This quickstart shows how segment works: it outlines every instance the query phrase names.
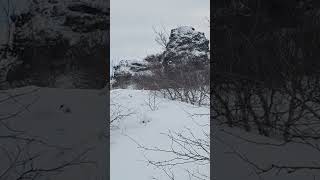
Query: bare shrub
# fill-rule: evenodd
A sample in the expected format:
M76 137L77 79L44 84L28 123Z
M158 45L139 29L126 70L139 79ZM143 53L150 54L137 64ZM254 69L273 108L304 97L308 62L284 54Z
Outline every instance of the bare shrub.
M123 120L127 117L132 115L134 112L125 108L114 101L110 103L110 125L110 129L117 129L122 120Z
M192 67L185 68L181 67L182 68L176 68L174 71L166 72L160 69L153 69L153 83L163 95L166 99L167 98L174 100L178 100L196 105L209 105L209 66L205 69L201 70L197 70L193 69L191 71Z
M145 156L147 163L159 169L166 175L168 179L174 180L176 175L176 167L181 168L181 165L186 165L188 167L183 168L188 175L190 179L208 180L210 179L209 174L206 168L210 165L210 142L209 133L203 130L202 133L203 133L201 137L198 137L190 128L186 128L180 132L174 132L169 130L168 133L162 133L170 140L171 144L169 148L153 147L149 147L141 144L137 142L137 141L130 137L129 138L133 141L144 151L151 153L161 153L165 154L168 158L160 160L153 159Z
M148 95L148 99L146 100L146 104L147 104L151 111L155 111L159 109L159 103L157 99L158 98L157 91L150 91Z

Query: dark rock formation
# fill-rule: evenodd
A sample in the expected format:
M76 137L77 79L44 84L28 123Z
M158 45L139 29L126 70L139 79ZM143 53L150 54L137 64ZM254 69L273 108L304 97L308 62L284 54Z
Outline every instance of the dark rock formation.
M143 61L121 61L118 65L113 67L114 69L114 74L112 78L113 86L114 87L126 88L129 85L135 84L139 84L144 88L148 86L147 88L154 88L152 84L153 78L159 79L162 73L166 74L171 73L172 77L176 76L178 72L180 75L181 73L177 71L190 71L194 72L203 70L208 69L209 65L209 40L205 37L204 33L195 31L193 27L183 26L172 30L165 51L159 54L151 55L147 56ZM156 73L158 77L154 77Z
M206 39L204 33L195 31L193 27L186 26L182 26L172 30L169 39L169 41L163 54L163 58L162 63L165 68L175 67L183 65L184 66L190 66L200 68L208 65L209 61L209 40Z
M106 82L107 67L109 47L108 43L109 19L109 10L107 1L94 1L72 0L61 1L53 0L35 0L29 2L30 9L26 12L16 15L14 23L15 25L14 38L12 44L13 54L17 57L17 61L20 61L31 66L30 73L33 85L49 86L56 87L55 81L62 76L67 76L73 81L65 83L71 84L75 88L103 88Z
M120 87L124 88L128 86L128 85L132 85L135 77L140 76L146 76L151 75L150 66L148 62L144 61L126 60L122 60L119 64L113 67L113 71L114 70L112 78L114 82L113 87Z

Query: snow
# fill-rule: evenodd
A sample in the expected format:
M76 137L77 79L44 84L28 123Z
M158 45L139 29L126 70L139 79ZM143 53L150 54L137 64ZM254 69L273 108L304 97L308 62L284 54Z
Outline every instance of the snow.
M124 75L129 74L133 76L136 75L152 75L153 73L149 70L145 70L148 66L148 62L140 60L121 60L117 65L113 67L113 71L114 70L113 74L119 75ZM116 70L115 68L116 66Z
M184 131L188 126L199 138L203 138L202 130L209 132L208 126L199 126L198 123L205 124L209 122L208 116L196 116L191 118L190 114L208 114L210 110L205 107L198 107L176 101L172 101L158 96L156 102L156 108L152 110L148 104L151 91L139 90L118 89L111 91L111 95L112 103L118 103L117 106L111 106L111 111L121 111L131 115L116 123L111 133L111 179L139 179L143 180L160 179L168 179L162 171L148 164L147 160L170 160L171 154L147 151L140 147L140 145L151 147L169 147L171 142L166 136L160 133L168 133L169 131ZM212 162L213 173L211 177L216 180L222 179L235 180L243 179L248 180L288 180L317 179L320 175L319 170L311 170L305 169L290 173L285 169L277 170L277 169L261 174L256 173L257 169L242 158L246 158L262 168L269 168L271 164L295 166L317 166L320 159L318 150L302 143L289 143L285 144L279 139L274 139L258 135L253 132L246 132L236 127L231 128L219 125L213 120L210 125L213 127L213 137L211 145L214 149ZM173 168L176 176L175 179L189 179L183 168L199 169L200 171L209 174L210 165L198 167L197 164L188 165Z
M214 174L211 176L215 179L226 179L235 180L239 179L254 180L267 179L278 180L290 180L313 179L318 179L315 177L320 177L320 172L317 170L309 170L305 169L291 173L288 173L286 169L279 170L275 169L267 173L257 174L254 166L246 162L242 158L248 159L250 161L258 165L262 168L267 168L272 165L270 164L296 166L315 166L319 160L319 151L306 145L299 143L293 143L283 144L283 141L272 139L252 133L245 132L237 128L232 128L220 126L213 123L211 124L214 128L213 143L210 145L214 146ZM231 169L233 173L229 173ZM241 159L239 155L243 156L242 157Z
M41 88L33 86L0 91L0 100L5 99L9 95L13 96L24 93L25 95L18 96L5 101L1 101L0 106L0 119L9 113L13 113L23 109L21 114L10 119L6 120L12 127L25 132L24 135L40 139L53 146L59 146L67 148L62 151L61 150L36 144L31 144L29 150L29 154L38 153L39 149L46 152L36 159L34 164L35 168L48 168L54 166L58 163L69 159L77 154L89 149L86 159L97 163L97 167L91 165L83 166L73 166L58 174L51 177L46 177L47 180L57 179L64 180L77 179L77 180L100 179L105 179L106 160L102 158L106 151L106 141L102 136L106 130L107 108L107 96L101 94L100 90L67 89L47 88ZM5 132L3 126L0 126L2 136ZM2 172L4 163L0 163L0 170ZM6 140L0 139L0 144L6 143ZM2 153L0 153L0 159L5 160ZM13 153L16 149L9 149Z
M198 138L206 140L204 133L209 133L209 108L196 106L182 102L166 99L152 91L124 89L110 90L111 118L120 114L127 115L113 123L111 127L110 148L111 179L129 180L133 179L146 180L159 179L164 180L168 178L161 169L149 164L146 160L167 160L173 157L171 153L144 150L141 146L153 148L157 147L165 149L171 148L171 141L165 134L172 132L180 132L188 137L188 128ZM30 86L21 88L0 91L0 99L6 98L11 95L29 92L28 95L20 96L8 101L3 101L0 105L0 115L26 108L22 114L10 119L10 125L20 130L24 130L28 135L45 140L51 144L74 148L71 152L67 151L65 157L91 146L98 146L87 157L102 163L106 161L101 156L105 151L105 141L101 136L106 129L105 122L108 115L106 110L108 102L106 95L100 90L91 90L44 88ZM314 148L298 143L291 143L281 146L265 144L281 144L281 141L245 132L237 128L231 128L218 125L213 120L210 125L214 127L212 144L214 148L213 161L214 174L211 175L213 179L221 179L236 180L240 179L251 180L268 179L277 180L289 180L316 179L320 174L318 170L303 170L292 173L288 173L284 170L257 175L253 166L243 161L235 152L237 152L263 166L268 167L271 163L286 165L316 165L319 160L319 152ZM100 173L105 171L107 167L102 164L99 170L91 169L89 173L80 168L74 167L52 178L61 180L68 179L93 179ZM208 176L210 168L209 164L202 165L190 163L176 166L172 169L175 174L175 180L182 180L189 179L186 169L193 171L200 171ZM41 166L46 165L50 162L55 163L60 160L55 149L48 149L47 156L39 158L35 166ZM258 145L249 141L262 142L266 145ZM205 156L209 156L203 151L198 151ZM31 102L34 102L31 106L24 107ZM0 163L0 169L4 166ZM103 92L108 91L107 87Z
M195 30L193 27L187 26L181 26L177 28L172 30L171 35L172 37L176 37L178 43L181 43L181 38L187 38L192 39L199 34L201 34L201 36L205 37L204 33L196 31ZM201 39L196 39L198 40L193 42L199 44L205 43L203 42L206 41L206 38L199 38Z
M193 27L187 26L181 26L177 28L172 30L169 38L170 40L167 46L167 54L169 53L179 55L190 55L196 57L207 56L208 53L209 55L208 49L204 48L205 47L209 45L206 45L207 38L206 38L204 33L196 31Z
M163 133L176 132L182 132L186 134L189 127L195 135L199 138L205 139L203 131L209 134L209 116L192 116L192 114L209 114L209 107L198 107L177 101L168 100L157 94L155 101L150 101L150 97L154 94L152 91L140 90L119 89L111 91L111 112L121 111L124 114L131 114L115 124L117 128L113 128L111 132L111 162L111 179L123 179L121 180L132 179L146 180L155 179L167 179L166 175L159 169L147 163L147 159L152 160L168 160L172 155L168 153L144 151L139 145L149 147L170 148L171 142ZM198 165L194 163L182 165L174 167L175 177L178 180L188 179L188 175L185 169L193 170L198 170L209 176L209 164L204 165ZM208 156L205 152L200 152Z
M181 26L179 27L175 29L174 29L172 33L175 34L180 34L184 35L189 34L193 34L195 33L195 29L189 26Z
M55 39L58 37L56 36L64 35L62 36L70 41L70 45L74 45L80 42L82 38L90 37L89 39L93 42L88 42L89 48L94 43L98 42L103 36L99 36L100 34L105 34L105 30L97 30L93 32L84 33L74 32L72 28L65 24L66 20L66 17L78 18L91 17L95 17L99 22L99 16L88 14L81 12L71 11L68 7L79 4L84 5L88 5L89 7L93 7L106 12L108 11L108 5L106 1L98 0L94 1L86 0L61 0L54 3L50 2L50 0L41 0L36 4L31 2L31 1L26 4L26 6L30 6L34 11L33 15L32 20L24 25L21 29L21 35L27 37L36 32L42 32L45 37L49 37ZM83 25L88 25L92 24L92 21L84 19ZM43 36L35 36L36 39L43 40ZM99 39L90 39L97 35ZM34 23L37 26L33 26ZM32 26L32 28L29 27Z
M108 100L105 92L109 89L97 90L43 88L30 86L21 88L0 91L0 99L13 95L25 93L28 94L0 103L0 115L18 110L27 109L18 116L14 117L9 120L11 126L24 131L29 136L42 139L52 145L56 145L71 148L62 152L53 148L44 149L47 153L37 159L34 165L38 167L44 167L51 166L89 147L95 148L87 154L86 159L98 162L98 169L94 168L73 166L60 173L56 174L46 180L57 179L76 179L80 180L95 179L105 179L104 174L107 169L103 155L106 151L105 139L100 136L106 131L107 109ZM167 136L160 133L178 132L189 136L187 128L191 129L196 137L204 139L204 132L209 132L209 119L207 115L201 116L192 116L192 114L209 114L209 107L199 107L177 101L168 100L159 96L152 96L154 92L143 90L118 89L111 91L111 116L121 113L129 115L115 123L111 128L110 161L111 179L127 180L131 179L148 180L153 178L168 179L162 171L147 163L146 158L153 160L165 160L173 156L167 153L145 151L138 147L138 143L147 147L153 147L170 148L171 142ZM173 168L177 180L189 178L184 168L196 170L208 175L210 169L208 162L206 165L190 164L180 165ZM35 152L40 148L31 146L29 154ZM209 156L208 153L198 150L205 156ZM0 163L0 170L2 167L4 163ZM152 97L157 97L153 102Z

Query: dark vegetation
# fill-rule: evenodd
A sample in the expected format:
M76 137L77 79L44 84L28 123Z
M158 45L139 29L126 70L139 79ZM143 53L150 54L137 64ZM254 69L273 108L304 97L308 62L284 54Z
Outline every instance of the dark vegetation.
M212 90L214 99L213 104L217 118L226 120L230 126L237 125L242 126L248 131L255 128L259 129L259 133L267 135L272 132L264 132L273 129L285 135L285 139L291 139L286 136L295 136L291 129L300 121L306 121L306 116L313 115L316 119L318 113L313 106L310 110L307 104L318 105L317 101L319 85L319 53L318 46L320 39L320 25L318 21L320 17L315 13L320 9L314 1L300 1L299 3L282 1L269 1L251 0L238 4L232 1L228 3L217 1L215 15L217 19L214 40L219 46L215 47L215 56L213 76L213 86ZM276 109L282 104L281 109Z
M319 94L320 90L319 62L320 24L319 14L320 2L313 0L290 1L286 0L272 0L268 1L256 0L239 1L231 0L226 1L218 0L213 3L214 29L213 42L214 56L212 76L211 98L212 117L213 121L232 127L237 127L249 132L253 132L265 136L279 139L287 143L298 142L307 146L318 147L319 132L320 108ZM257 169L263 173L275 169L284 169L292 172L302 169L289 164L282 168L276 164L269 169Z

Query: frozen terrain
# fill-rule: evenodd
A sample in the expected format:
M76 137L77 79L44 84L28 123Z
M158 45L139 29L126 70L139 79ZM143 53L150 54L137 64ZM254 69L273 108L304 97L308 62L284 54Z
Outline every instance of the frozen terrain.
M221 179L236 180L240 179L251 180L286 180L319 179L320 174L318 169L311 170L307 167L314 167L318 166L320 152L315 148L299 143L293 143L285 144L283 141L275 140L250 133L245 132L236 128L232 129L225 127L214 126L214 137L212 145L214 146L214 160L213 162L214 174L211 176L215 179ZM263 172L260 170L272 168L272 164L283 166L300 167L305 167L307 168L302 168L295 171L287 168L274 168L267 172ZM257 166L263 169L258 169Z
M132 179L147 180L159 179L160 180L171 179L165 172L166 168L159 166L152 165L149 161L161 161L168 160L175 157L172 153L157 151L155 147L164 150L170 150L172 141L165 134L172 132L181 132L185 135L188 135L188 127L198 139L208 140L205 134L209 132L209 108L192 106L192 105L176 101L165 99L158 95L154 102L150 91L138 90L119 89L111 91L111 118L122 116L114 122L111 128L111 180L128 180ZM225 179L230 180L286 180L317 179L320 174L318 169L313 169L303 168L293 172L291 169L283 168L279 169L275 168L267 172L260 172L264 169L272 168L272 164L283 166L300 167L316 167L318 164L320 151L302 143L290 143L286 144L281 141L245 132L237 128L230 128L216 125L213 120L211 124L214 130L211 145L214 148L212 166L214 173L210 175L212 179L219 180ZM174 180L197 179L194 177L190 177L188 172L200 172L200 174L209 176L210 165L203 162L193 163L182 164L172 167L171 171L166 171L174 174ZM205 151L197 151L201 154L208 157ZM203 176L198 179L210 179Z
M16 89L6 90L0 91L0 145L1 149L6 148L12 158L10 158L4 151L0 151L0 179L4 180L33 178L39 180L54 180L52 179L67 180L73 179L82 180L106 180L106 162L107 142L104 137L107 126L107 97L98 90L61 89L47 88L41 88L30 86ZM13 162L13 157L16 157L17 163ZM27 162L23 165L17 162L24 162ZM7 173L3 173L5 169L8 169Z
M69 167L60 172L49 173L49 176L38 177L45 180L58 179L65 180L74 179L92 179L105 180L106 164L104 153L108 151L103 136L106 126L107 109L108 99L100 90L85 90L42 88L32 86L11 90L0 91L1 103L0 113L1 117L0 146L9 149L11 154L15 154L15 144L21 141L4 139L5 133L9 132L17 137L31 137L35 140L30 144L28 154L38 154L39 148L43 153L33 162L33 169L41 168L48 169L55 167L64 161L74 157L83 152L87 152L83 160L96 161L98 166L85 165ZM172 134L177 133L191 138L190 132L198 139L204 140L203 144L208 145L208 139L206 135L209 131L209 108L195 106L177 101L168 100L145 90L118 89L111 91L111 112L110 116L113 121L111 128L110 160L111 180L130 180L134 179L145 180L164 180L170 178L164 172L172 172L175 176L175 180L182 180L189 179L189 172L196 172L208 176L210 167L206 160L195 163L181 163L171 168L171 171L165 167L156 166L149 163L169 160L176 157L170 152L153 151L157 149L179 149L166 134ZM267 173L257 174L258 170L251 164L245 162L244 159L252 160L263 168L268 168L272 164L296 166L317 166L320 152L315 148L299 143L294 143L282 145L282 141L274 140L244 132L236 128L232 129L212 124L214 128L214 137L211 144L214 148L213 156L214 158L212 167L215 173L210 176L218 180L222 179L235 180L243 179L248 180L287 180L316 179L320 176L318 170L303 169L288 174L288 169L274 170ZM24 167L20 167L9 173L8 179L17 179L21 172L26 172L32 165L28 164ZM9 163L1 150L1 158L0 169L2 173ZM205 150L195 149L202 157L210 157ZM10 132L3 125L3 122L19 132ZM22 112L15 116L14 112ZM22 147L23 143L19 143Z
M156 167L147 161L164 161L177 157L169 152L161 152L153 149L179 149L182 148L175 145L166 134L180 133L192 139L190 131L197 138L204 140L205 150L198 147L194 147L195 151L204 157L209 158L209 139L207 135L209 134L209 108L203 107L199 107L177 101L168 100L150 91L142 90L137 90L120 89L111 91L111 119L120 115L124 115L120 120L116 120L111 128L111 162L111 180L128 180L133 179L146 180L159 179L164 180L170 178L164 173L169 171L169 167L174 175L175 180L184 180L189 178L189 172L197 172L207 179L209 179L209 159L203 161L184 163L176 161L171 162L179 164L175 166Z

